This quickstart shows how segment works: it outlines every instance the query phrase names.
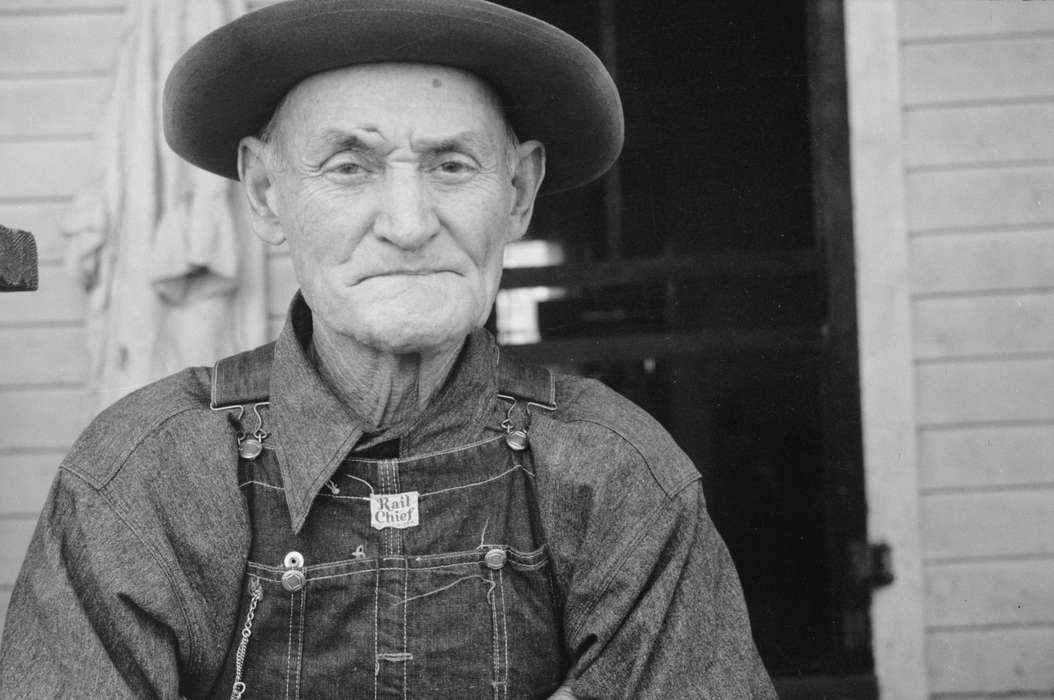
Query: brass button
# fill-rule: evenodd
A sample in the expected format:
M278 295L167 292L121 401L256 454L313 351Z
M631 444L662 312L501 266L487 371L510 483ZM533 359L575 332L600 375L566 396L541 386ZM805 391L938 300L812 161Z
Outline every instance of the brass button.
M516 451L521 451L526 449L528 445L528 437L526 431L522 430L512 430L507 433L505 437L505 441L510 448Z
M501 549L491 549L484 555L484 564L489 568L493 570L500 570L505 564L507 559L507 555L505 551Z

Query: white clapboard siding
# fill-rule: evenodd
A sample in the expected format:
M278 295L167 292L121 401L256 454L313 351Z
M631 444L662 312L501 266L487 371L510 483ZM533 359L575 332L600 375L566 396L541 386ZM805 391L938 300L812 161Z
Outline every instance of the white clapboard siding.
M1054 358L1043 357L1005 360L966 361L917 365L916 370L917 418L920 425L952 425L966 423L1002 423L1019 421L1054 420Z
M85 303L84 293L68 271L57 265L41 265L39 271L39 287L37 291L26 293L10 293L0 294L0 325L9 324L20 324L65 323L78 322L83 319Z
M901 38L905 40L916 41L934 38L962 38L1008 34L1054 31L1054 10L1045 2L1036 2L993 0L908 0L900 3Z
M12 518L0 520L0 542L4 542L5 546L0 548L0 586L9 586L13 584L34 529L37 517L31 518Z
M986 625L1054 624L1054 559L1013 561L958 562L927 567L925 576L926 596L926 618L928 626L949 628Z
M0 451L22 449L45 449L66 450L87 424L96 408L93 398L86 390L77 388L19 388L15 389L0 389L0 445Z
M26 326L6 327L0 324L0 350L6 361L0 363L0 387L15 385L48 384L76 384L84 381L88 364L85 339L83 329L78 325L58 326Z
M927 652L931 694L956 694L950 697L960 698L963 694L979 691L990 695L981 697L1023 697L1019 693L1035 692L1049 697L1054 684L1054 627L935 632L928 637Z
M1054 96L1054 72L1048 69L1054 62L1054 36L1031 39L1008 39L978 42L911 44L904 46L902 53L903 97L905 105L968 102L987 100L1013 100Z
M1054 288L1054 227L1037 229L991 232L977 232L960 235L915 236L911 241L911 289L914 296L923 294L1018 290L1041 288Z
M915 232L935 229L986 228L1054 223L1054 166L1031 165L1023 166L932 172L912 172L907 175L907 212L909 229Z
M108 84L107 78L100 76L59 77L50 78L22 78L0 79L0 119L0 137L22 137L68 135L90 135L94 133L105 101ZM4 16L0 15L0 25Z
M0 454L0 480L6 485L18 484L18 488L8 488L0 489L0 511L7 517L13 514L24 514L28 517L35 517L44 502L46 495L63 456L64 451L46 451L44 452L20 452Z
M58 201L22 201L13 203L0 201L0 224L8 227L30 231L35 237L39 259L42 264L61 261L65 254L65 240L60 231L61 224L68 208L68 200L59 199Z
M905 163L910 168L1017 161L1050 160L1054 157L1054 129L1049 128L1054 121L1054 101L1049 103L1017 105L989 105L964 107L908 110L905 115Z
M46 198L67 197L80 191L89 182L96 159L95 141L89 138L8 142L0 142L0 162L3 166L0 170L0 198L7 201L20 198L48 197Z
M0 76L25 77L29 75L52 75L66 73L102 73L111 67L114 55L113 48L116 44L123 26L124 14L121 9L108 12L18 14L3 15L0 24Z
M963 559L987 557L1054 555L1054 487L1005 491L923 494L921 501L924 559L931 560Z
M0 13L37 12L73 12L86 10L95 11L119 11L127 6L127 0L0 0Z
M918 437L920 470L919 481L922 489L944 489L1054 484L1054 422L1047 424L1028 424L920 430Z
M1054 290L1034 293L1021 293L984 296L940 297L913 301L913 347L915 359L923 360L948 359L988 356L1054 353Z
M6 617L7 608L10 602L11 594L12 590L8 587L0 587L0 630L2 630Z

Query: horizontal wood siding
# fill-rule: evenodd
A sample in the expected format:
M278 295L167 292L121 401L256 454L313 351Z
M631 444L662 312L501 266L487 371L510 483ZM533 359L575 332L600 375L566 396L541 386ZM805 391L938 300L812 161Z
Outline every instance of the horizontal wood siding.
M95 159L94 132L106 95L107 75L123 24L124 2L91 0L0 0L0 164L0 224L33 232L41 262L39 292L0 295L0 442L0 562L0 624L36 518L61 458L93 414L96 402L84 390L87 362L83 335L84 293L61 264L65 243L58 229L68 203L90 177Z
M1049 697L1054 691L1054 340L1054 70L1054 4L1043 2L990 2L986 0L904 0L900 4L907 216L911 242L910 285L912 300L927 639L927 662L931 696L940 698Z
M1050 661L1050 651L1054 646L1054 627L981 629L965 631L943 631L931 633L927 650L932 692L938 697L945 696L959 698L962 694L979 691L991 694L984 697L1019 698L1018 693L1044 693L1050 698L1050 689L1054 687L1054 665Z

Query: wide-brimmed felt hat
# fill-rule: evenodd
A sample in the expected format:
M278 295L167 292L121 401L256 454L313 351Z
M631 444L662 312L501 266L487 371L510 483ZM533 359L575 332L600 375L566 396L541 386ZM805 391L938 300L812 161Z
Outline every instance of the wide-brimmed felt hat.
M237 180L237 149L240 138L260 132L285 94L303 79L320 72L351 65L390 62L408 62L444 65L469 71L488 83L497 93L514 130L520 139L537 139L547 147L547 173L542 192L556 192L580 186L602 175L620 154L624 136L622 106L614 82L598 57L581 42L549 23L483 0L289 0L247 14L210 33L190 48L175 64L165 84L163 118L165 137L175 151L195 166Z

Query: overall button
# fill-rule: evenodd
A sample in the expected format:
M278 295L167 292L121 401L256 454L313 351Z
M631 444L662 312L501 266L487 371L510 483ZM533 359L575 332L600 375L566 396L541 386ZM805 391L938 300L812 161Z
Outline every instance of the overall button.
M301 569L304 563L304 556L299 552L295 551L291 551L284 557L283 564L287 570L282 574L281 583L284 589L290 592L294 592L298 591L304 587L307 578Z
M493 570L501 569L505 564L507 559L507 555L505 551L501 549L491 549L484 555L484 562L487 567Z
M521 451L526 449L528 445L528 437L526 431L522 430L510 430L505 437L505 441L510 448L516 451Z
M290 592L296 592L303 588L306 582L306 578L302 571L296 570L290 570L282 573L281 583L284 589Z

